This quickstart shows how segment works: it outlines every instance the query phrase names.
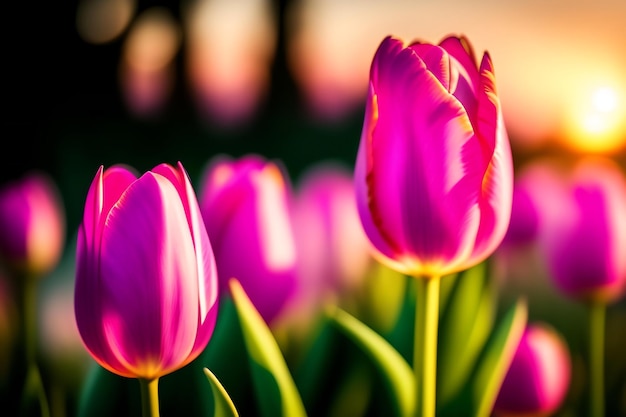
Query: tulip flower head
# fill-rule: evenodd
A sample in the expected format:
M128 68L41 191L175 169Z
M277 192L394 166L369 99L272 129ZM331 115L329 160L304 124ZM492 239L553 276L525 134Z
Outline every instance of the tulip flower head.
M293 300L295 311L305 309L308 303L313 312L319 310L323 303L351 292L358 288L362 282L372 261L369 244L361 226L357 210L351 171L342 165L326 162L314 166L306 171L299 182L294 207L295 234L298 247L299 283L298 293Z
M291 192L284 174L278 165L257 155L247 155L236 160L222 154L209 161L203 174L200 198L200 204L205 224L215 252L218 271L222 288L228 288L226 281L233 277L239 280L255 307L268 324L279 315L295 288L297 277L297 261L292 221L290 216Z
M510 146L496 89L494 70L489 54L485 52L479 65L469 42L466 38L449 36L438 45L416 42L407 46L399 39L388 37L382 41L373 59L365 117L355 168L355 182L358 207L364 229L378 257L392 268L412 276L440 276L469 268L490 256L503 239L509 223L512 202L513 174Z
M516 180L514 185L510 223L502 243L502 246L512 247L521 246L532 243L536 240L539 228L539 216L538 209L528 188L533 186L533 184L527 184L528 181L524 181L521 177L518 181Z
M83 220L78 230L75 293L75 315L79 332L88 351L101 366L121 376L153 380L179 369L196 358L206 346L213 332L217 315L218 285L214 257L192 185L181 163L174 167L164 163L138 177L132 169L120 165L98 170L87 194Z
M354 193L352 173L340 165L325 163L313 167L305 173L299 185L295 207L296 233L302 254L300 261L302 273L307 275L312 285L324 286L326 291L337 292L350 291L359 286L370 263L369 243L363 232L358 215Z
M561 405L569 389L571 374L571 364L568 346L562 336L545 323L538 322L528 325L523 334L513 359L502 384L494 406L494 415L499 417L510 416L547 416L553 414Z
M626 247L626 178L620 168L610 160L590 157L582 160L568 173L553 172L555 186L551 194L552 206L544 209L541 243L545 254L547 267L556 287L566 295L578 299L593 300L603 302L611 302L621 297L626 289L626 257L623 252Z
M0 192L0 257L8 264L10 269L38 277L50 272L58 264L65 242L65 216L63 204L56 185L50 177L42 173L32 172L21 179L6 185Z

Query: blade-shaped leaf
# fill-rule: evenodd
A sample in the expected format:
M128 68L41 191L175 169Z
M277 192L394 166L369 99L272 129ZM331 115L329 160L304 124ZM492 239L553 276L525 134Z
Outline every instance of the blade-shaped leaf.
M281 416L292 417L306 416L306 412L299 394L279 347L268 326L253 305L239 282L232 278L229 282L230 289L238 315L252 370L252 374L262 414L267 417L277 417Z
M439 331L437 391L438 402L442 404L453 398L464 385L484 344L488 337L493 325L496 307L493 284L489 278L486 263L482 263L459 274L453 281L440 317ZM454 277L444 277L444 281Z
M337 308L329 310L329 314L341 330L364 350L367 355L371 358L384 377L390 387L392 396L395 400L395 407L399 416L413 416L416 408L416 382L411 368L402 356L380 335L356 318L343 310Z
M470 376L463 389L452 401L442 405L441 412L437 414L443 416L449 415L454 416L460 413L467 416L480 417L488 417L490 414L501 385L517 348L527 322L528 314L527 302L523 299L519 300L509 309L499 321L484 346L478 358Z
M35 415L35 413L43 417L50 417L50 411L48 402L39 369L36 364L31 364L27 370L26 380L21 400L21 415Z
M217 378L208 368L204 368L203 371L210 383L211 388L215 405L213 417L238 417L238 413L231 399L226 391Z

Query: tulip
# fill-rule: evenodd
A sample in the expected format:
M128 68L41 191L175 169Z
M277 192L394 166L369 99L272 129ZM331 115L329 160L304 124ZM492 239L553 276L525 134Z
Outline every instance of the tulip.
M472 267L490 256L501 242L507 230L511 211L513 183L512 157L495 83L494 68L489 54L485 52L479 65L467 38L450 36L437 45L417 41L407 45L400 39L386 36L373 57L363 127L355 167L355 181L357 204L363 227L379 260L398 271L416 277L422 277L425 300L418 300L417 325L425 334L416 334L415 352L425 356L414 360L419 386L426 391L417 395L424 415L434 415L434 397L439 277Z
M306 307L310 309L309 314L313 314L329 299L340 299L358 288L361 284L371 263L370 247L359 220L354 192L352 173L347 167L336 163L326 162L311 167L302 176L297 189L294 206L295 235L298 248L299 286L297 293L292 301L295 315L301 312L306 316Z
M547 416L553 414L561 406L569 388L571 376L571 364L569 350L566 342L559 333L550 326L542 322L537 322L528 325L523 334L501 387L494 406L494 415L498 417L512 416Z
M40 277L50 272L59 262L65 242L65 216L63 204L57 187L52 178L41 172L31 172L22 178L6 185L0 191L0 255L13 271L35 277Z
M626 258L623 253L626 246L626 177L620 167L613 160L589 157L579 161L570 172L554 172L553 195L557 195L551 208L545 210L541 242L549 274L558 290L568 297L584 303L589 313L589 360L591 397L590 402L590 416L604 416L604 352L606 307L622 297L626 288Z
M318 282L332 292L347 292L357 287L365 274L370 260L369 244L360 223L356 206L351 172L341 166L327 163L315 166L307 171L300 181L296 198L296 235L301 246L302 258L300 263L303 274L308 274L310 280Z
M479 67L468 41L464 38L448 37L437 46L418 42L406 46L398 39L387 37L381 44L372 62L366 112L355 168L356 195L363 226L372 244L384 262L409 275L416 276L446 275L476 265L492 253L500 243L508 227L512 203L513 175L510 147L495 86L495 77L490 56L486 52Z
M144 415L158 415L157 384L160 377L175 371L189 363L203 351L212 335L217 315L218 285L214 257L192 185L181 163L174 167L164 163L138 177L132 169L120 165L98 170L87 194L83 219L78 232L76 257L75 318L83 343L96 362L106 369L121 376L138 378L141 383Z
M543 232L542 243L548 269L555 285L564 295L581 300L594 300L604 302L613 302L623 295L626 283L626 257L622 254L626 244L626 179L620 168L610 160L587 158L579 162L570 173L553 171L554 180L560 188L555 187L551 194L559 197L551 199L553 206L544 210Z
M294 234L290 215L291 193L286 177L276 163L270 162L257 155L249 155L236 159L221 154L209 162L202 175L200 205L205 224L214 248L221 288L228 288L227 280L234 277L238 279L255 307L267 323L271 324L283 310L296 285L297 275L297 261Z
M533 187L533 184L528 184L521 179L515 181L513 193L511 217L509 226L502 242L502 246L511 247L522 246L534 242L537 236L539 228L539 217L538 210L531 194L527 187Z
M38 392L37 405L41 413L47 413L47 397L42 385L37 358L37 298L39 279L50 273L58 265L65 243L65 213L59 190L51 177L43 172L31 171L21 178L5 185L0 191L0 261L7 267L6 271L12 281L14 295L17 301L20 322L18 326L18 348L15 352L21 359L12 361L22 368L16 381L12 385L23 389L22 395L27 397L29 392Z
M493 265L493 270L498 279L502 279L502 289L511 293L522 291L543 291L545 284L545 270L539 247L539 238L546 211L550 209L554 204L553 200L558 198L558 192L554 192L554 186L550 172L556 161L545 158L541 158L521 167L516 173L514 183L511 218L505 237L495 253Z

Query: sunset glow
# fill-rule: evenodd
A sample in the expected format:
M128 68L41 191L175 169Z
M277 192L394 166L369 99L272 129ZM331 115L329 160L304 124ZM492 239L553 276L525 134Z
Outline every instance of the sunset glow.
M623 93L618 88L606 85L602 85L591 89L574 102L569 118L567 135L563 138L567 145L579 151L597 153L611 153L621 148L626 143L626 109L623 102Z

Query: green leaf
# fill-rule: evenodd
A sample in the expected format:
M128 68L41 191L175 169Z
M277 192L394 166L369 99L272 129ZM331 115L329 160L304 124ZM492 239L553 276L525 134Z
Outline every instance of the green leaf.
M252 374L262 415L266 417L277 417L281 416L292 417L306 416L306 412L299 394L279 347L268 326L253 305L238 280L233 278L229 282L230 289L239 319L252 370Z
M452 286L448 290L445 305L442 309L439 326L439 332L437 390L437 396L439 404L444 404L456 395L465 384L471 372L477 358L492 329L495 317L495 297L493 285L488 276L488 270L484 262L461 273L456 277L443 277L442 282L451 282Z
M518 299L516 303L505 313L483 347L469 378L460 394L451 401L443 405L440 415L457 415L461 413L468 416L481 417L488 417L491 412L500 388L514 355L526 325L528 316L528 309L525 299Z
M50 411L48 402L38 366L33 362L27 369L25 384L21 400L21 415L25 416L30 415L39 415L43 417L50 417Z
M217 322L212 336L206 348L194 362L198 362L201 366L198 373L202 380L203 392L206 392L206 377L202 370L205 366L217 377L235 405L240 415L251 415L257 412L257 406L255 402L255 395L247 351L236 308L231 297L226 296L221 298ZM214 409L212 395L203 395L210 400L210 410ZM211 415L205 412L186 415Z
M238 417L238 413L231 399L226 391L217 378L208 368L204 368L203 371L210 383L211 388L215 405L213 417Z
M398 416L413 416L416 409L416 382L411 368L399 352L380 335L352 315L339 308L329 310L329 315L343 332L362 348L365 353L371 358L386 380L390 388Z

